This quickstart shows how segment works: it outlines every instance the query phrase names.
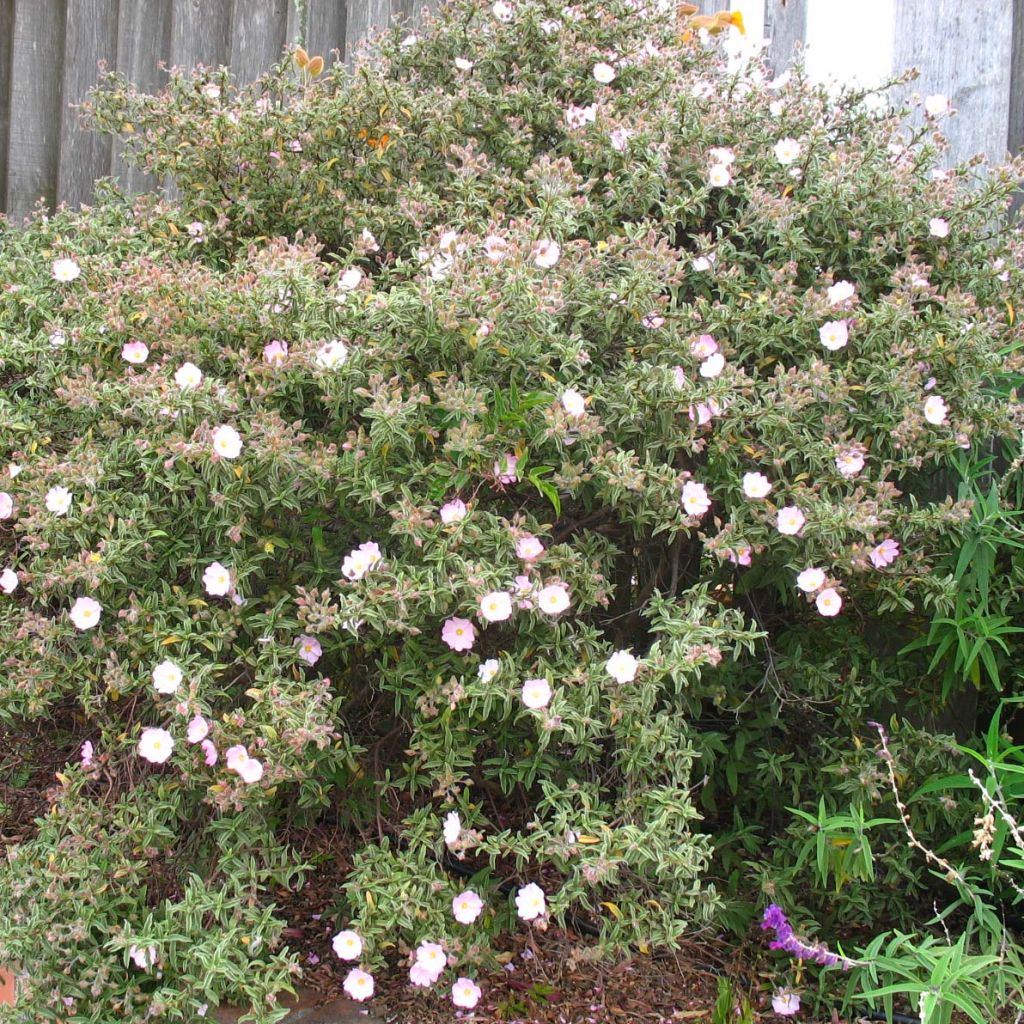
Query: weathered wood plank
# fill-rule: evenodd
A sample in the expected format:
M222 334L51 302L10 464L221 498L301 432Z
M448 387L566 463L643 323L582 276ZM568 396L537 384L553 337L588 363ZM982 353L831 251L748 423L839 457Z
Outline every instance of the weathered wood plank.
M231 26L230 49L230 64L234 80L241 84L248 84L263 74L280 59L288 31L288 10L295 7L290 0L234 0Z
M12 97L12 73L14 12L13 0L0 1L0 211L4 207L7 191L7 171L10 139L9 134Z
M308 21L306 39L308 52L312 55L322 55L327 64L331 64L331 52L336 49L344 59L346 51L350 3L358 6L362 0L350 0L349 4L344 0L308 0Z
M17 0L14 6L11 67L12 85L12 105L9 132L9 156L7 172L7 210L13 220L18 221L28 214L38 199L43 197L52 207L56 194L60 139L62 76L54 74L52 69L59 66L64 56L64 0Z
M910 88L922 95L942 93L948 96L959 114L943 125L952 143L948 162L954 163L977 153L985 153L993 160L1002 160L1006 154L1010 118L1011 58L1013 35L1013 0L976 0L967 6L960 0L901 0L896 4L894 66L897 70L912 66L920 68L921 76Z
M1015 0L1013 7L1013 27L1011 44L1010 95L1009 99L1007 148L1010 153L1016 155L1024 149L1024 0Z
M387 27L391 22L391 0L354 0L350 5L346 27L346 42L344 55L347 63L352 64L356 55L370 36Z
M112 66L116 60L117 38L118 0L66 0L66 18L59 156L56 197L57 201L76 206L91 199L95 179L109 175L111 168L111 138L85 129L80 126L78 112L72 105L80 103L97 81L100 60Z
M765 0L765 37L771 40L768 50L768 62L776 74L781 74L791 63L795 55L806 39L807 23L807 0Z
M170 58L173 64L188 67L200 64L214 67L228 63L231 53L232 0L172 0Z
M171 0L129 0L120 4L115 68L142 92L156 92L166 84L167 75L159 65L170 62L171 28ZM121 187L132 193L155 189L157 183L155 178L136 167L129 167L122 158L124 145L115 138L112 149L112 174L118 177Z

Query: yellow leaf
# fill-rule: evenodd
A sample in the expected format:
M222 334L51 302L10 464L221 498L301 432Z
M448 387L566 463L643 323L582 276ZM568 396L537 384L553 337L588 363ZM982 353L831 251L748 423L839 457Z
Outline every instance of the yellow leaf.
M176 635L171 635L161 640L161 646L168 646L180 642L181 638Z
M66 774L57 771L56 776L57 780L61 782L64 785L68 785L70 780Z
M304 69L309 63L309 57L307 52L303 47L298 47L293 54L293 59L297 66Z
M623 920L623 915L619 907L614 903L610 901L604 901L600 904L607 908L617 920Z
M245 691L246 695L255 700L261 699L262 695L262 691L256 688L250 688Z
M580 835L576 838L578 843L586 845L598 844L601 840L596 837L588 835Z
M652 898L647 900L647 904L664 913L664 907L655 899Z
M236 478L240 479L242 475L242 467L234 467L234 473Z
M642 942L638 944L638 948L641 953L647 955L650 951L650 947L646 942Z
M375 905L375 900L373 895L371 891L367 890L366 893L366 901L370 909L374 909Z
M1010 326L1014 325L1015 319L1015 311L1013 306L1008 300L1006 304L1008 315L1008 321Z
M322 73L324 66L324 60L322 56L316 56L311 59L308 64L307 69L310 74L315 77Z

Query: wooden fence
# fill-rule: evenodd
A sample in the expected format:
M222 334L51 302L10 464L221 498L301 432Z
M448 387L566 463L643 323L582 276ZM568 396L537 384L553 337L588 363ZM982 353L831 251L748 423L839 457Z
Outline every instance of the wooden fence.
M0 0L0 208L17 221L41 198L48 204L88 202L96 178L114 173L130 191L153 186L151 179L124 164L117 141L81 130L73 107L97 79L99 61L123 72L143 90L157 90L166 76L160 65L228 64L240 80L252 80L278 58L286 45L302 38L312 54L338 49L347 60L370 32L401 16L414 21L421 6L435 0ZM744 12L753 39L770 38L769 59L780 70L804 42L820 67L873 65L893 69L921 66L920 93L947 93L961 114L949 123L954 158L981 151L998 160L1024 143L1024 0L753 0L700 0L705 12L728 6Z

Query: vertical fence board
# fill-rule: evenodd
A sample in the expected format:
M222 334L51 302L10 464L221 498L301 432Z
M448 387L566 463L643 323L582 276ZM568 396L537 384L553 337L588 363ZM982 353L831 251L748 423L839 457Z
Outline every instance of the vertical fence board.
M923 95L945 93L959 113L943 125L952 143L948 161L954 163L981 151L997 161L1005 158L1009 124L1013 19L1012 0L976 0L967 6L959 0L900 0L896 5L894 68L919 67L922 76L909 89Z
M768 62L776 74L781 74L791 62L795 54L806 38L807 18L807 0L765 0L765 36L771 40L768 50Z
M170 60L171 0L121 0L119 16L116 63L114 67L142 92L156 92L164 86L168 77L159 65ZM127 166L122 157L124 146L120 139L114 139L112 150L112 174L118 177L121 187L132 194L153 189L157 186L155 177L146 173L140 168Z
M338 50L343 59L348 55L349 5L345 0L309 0L309 20L307 40L307 50L312 55L322 55L326 63L331 64L331 51ZM350 0L356 7L360 6L362 0Z
M360 0L360 2L353 2L349 11L346 27L346 38L345 59L351 65L356 55L369 36L387 27L391 19L391 0Z
M1013 32L1011 44L1011 68L1007 144L1008 151L1014 155L1020 153L1024 147L1024 0L1013 0Z
M288 30L288 8L295 6L288 0L234 0L230 42L230 65L234 79L240 84L249 84L280 59Z
M56 194L60 138L62 77L52 72L63 60L64 38L64 0L16 0L13 20L11 74L14 85L9 132L9 157L7 173L7 211L16 222L28 214L39 198L44 198L52 207Z
M10 139L9 134L12 99L12 74L14 7L13 0L0 0L0 211L4 208L7 192L7 171Z
M229 62L231 51L232 0L172 0L171 48L170 59L173 64L189 67L199 64L215 67Z
M99 61L103 61L112 66L116 58L117 40L118 0L66 0L66 19L59 157L56 199L74 206L90 200L95 179L109 175L111 168L111 138L80 127L78 112L71 107L81 102L89 90L97 83Z

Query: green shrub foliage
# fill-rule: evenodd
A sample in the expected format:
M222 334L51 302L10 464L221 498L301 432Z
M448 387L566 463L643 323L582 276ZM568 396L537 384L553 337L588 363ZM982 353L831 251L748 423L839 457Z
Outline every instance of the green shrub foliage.
M129 157L178 183L181 201L123 200L111 189L95 208L0 229L0 454L5 468L0 499L0 722L7 735L59 718L69 754L46 816L0 866L0 960L31 964L23 1020L198 1020L204 1006L241 1000L261 1023L279 1019L275 998L300 972L273 901L307 874L302 838L328 820L349 843L355 865L337 899L335 926L358 933L357 972L439 942L449 963L438 989L490 965L495 934L565 920L598 931L601 951L669 947L720 909L709 828L741 804L770 810L817 796L821 765L873 714L941 702L940 678L894 652L957 599L949 562L972 511L941 485L955 460L1020 432L1021 410L998 385L1016 363L1020 241L1001 221L1015 169L936 169L943 112L932 109L915 135L863 93L835 93L746 64L736 67L681 18L621 1L481 3L457 0L415 35L396 30L351 71L336 62L319 77L289 60L249 88L222 70L178 73L153 97L110 75L88 105L95 126L124 136ZM484 906L471 924L455 919L452 899L470 889Z

